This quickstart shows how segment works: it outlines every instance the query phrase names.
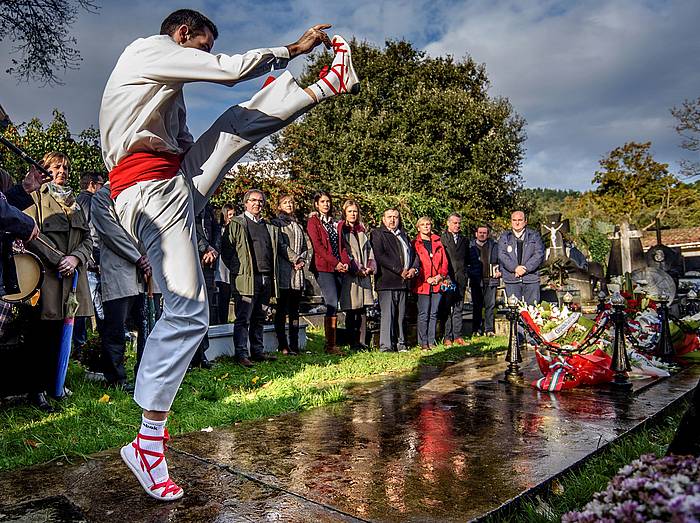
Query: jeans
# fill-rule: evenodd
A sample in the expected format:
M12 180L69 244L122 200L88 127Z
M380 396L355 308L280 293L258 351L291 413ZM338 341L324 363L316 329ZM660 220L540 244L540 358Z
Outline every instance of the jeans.
M320 287L326 308L325 317L333 317L337 315L338 300L342 284L342 275L338 273L319 272L316 279Z
M435 337L438 309L442 295L439 293L432 293L427 295L419 294L418 297L417 333L418 339L418 344L422 346L427 345L436 345Z

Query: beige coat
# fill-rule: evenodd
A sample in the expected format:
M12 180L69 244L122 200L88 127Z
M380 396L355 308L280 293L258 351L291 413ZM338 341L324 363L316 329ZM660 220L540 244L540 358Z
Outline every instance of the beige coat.
M79 306L76 316L90 316L94 314L86 271L87 263L91 256L93 246L89 227L78 204L70 214L66 213L58 202L49 194L47 186L43 186L39 191L31 194L35 204L23 211L35 220L42 232L41 238L61 253L77 257L81 261L77 268L79 272L77 291ZM41 319L50 320L64 320L64 308L72 283L72 278L58 278L57 264L63 256L35 240L27 245L27 249L37 254L45 265L45 275L40 295Z
M376 269L376 264L371 244L368 236L364 231L353 234L343 230L343 241L347 247L351 262L351 270L343 276L340 300L341 310L349 310L358 309L374 304L371 276L360 276L354 273L354 269L360 267Z

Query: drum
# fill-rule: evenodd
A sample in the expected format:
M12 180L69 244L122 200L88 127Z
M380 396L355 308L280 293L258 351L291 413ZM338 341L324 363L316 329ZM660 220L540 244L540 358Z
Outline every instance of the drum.
M21 253L14 253L12 257L15 264L20 292L12 294L7 294L1 297L3 301L14 304L27 302L38 292L43 283L45 270L43 265L37 255L26 251Z

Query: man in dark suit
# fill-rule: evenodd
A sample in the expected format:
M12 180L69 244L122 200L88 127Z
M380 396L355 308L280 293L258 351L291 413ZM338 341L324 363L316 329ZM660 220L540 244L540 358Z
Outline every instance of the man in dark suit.
M495 240L490 237L490 230L488 225L482 224L475 230L475 237L471 242L470 283L472 292L473 308L472 333L483 333L488 336L493 336L495 332L495 305L496 293L501 275L498 265L498 248Z
M441 235L441 241L447 252L449 277L456 286L455 290L446 293L442 302L445 309L443 317L445 318L444 341L445 346L466 344L462 337L463 321L463 306L467 283L467 274L469 241L461 232L461 214L453 213L447 218L447 230Z
M406 350L404 331L404 323L406 300L411 281L418 273L419 261L411 242L401 226L401 220L399 210L391 207L384 212L382 220L382 225L371 233L371 243L378 268L375 283L375 288L378 295L381 314L380 331L380 351L385 352Z
M511 230L504 232L500 237L498 243L498 258L507 296L515 295L519 299L531 305L540 302L540 279L539 268L544 261L545 249L540 234L527 226L527 220L523 211L514 211L511 216Z

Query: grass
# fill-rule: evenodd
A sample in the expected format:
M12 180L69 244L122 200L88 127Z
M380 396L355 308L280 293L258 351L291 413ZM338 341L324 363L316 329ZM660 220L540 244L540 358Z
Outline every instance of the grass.
M591 500L594 493L604 489L618 470L644 454L652 454L663 456L687 407L687 403L682 402L679 406L657 423L616 441L599 454L588 461L580 468L566 474L559 479L554 481L547 493L535 496L524 501L521 506L506 514L500 514L486 519L486 523L550 523L559 522L564 513L580 509Z
M168 423L171 434L195 431L210 426L224 426L243 420L264 418L287 412L300 411L345 400L346 387L363 380L374 380L384 375L412 372L424 365L437 365L506 348L504 338L475 338L469 347L439 347L428 354L417 349L403 353L364 352L333 356L322 353L322 332L309 330L308 354L296 357L280 357L278 361L259 364L248 370L229 359L218 361L212 370L195 370L188 372L174 403ZM84 379L84 370L79 365L71 364L66 384L74 392L71 397L63 401L61 411L48 415L27 404L7 405L0 409L0 472L52 461L73 461L99 451L120 446L132 439L140 424L140 409L128 394ZM133 368L133 352L128 352L127 368Z

